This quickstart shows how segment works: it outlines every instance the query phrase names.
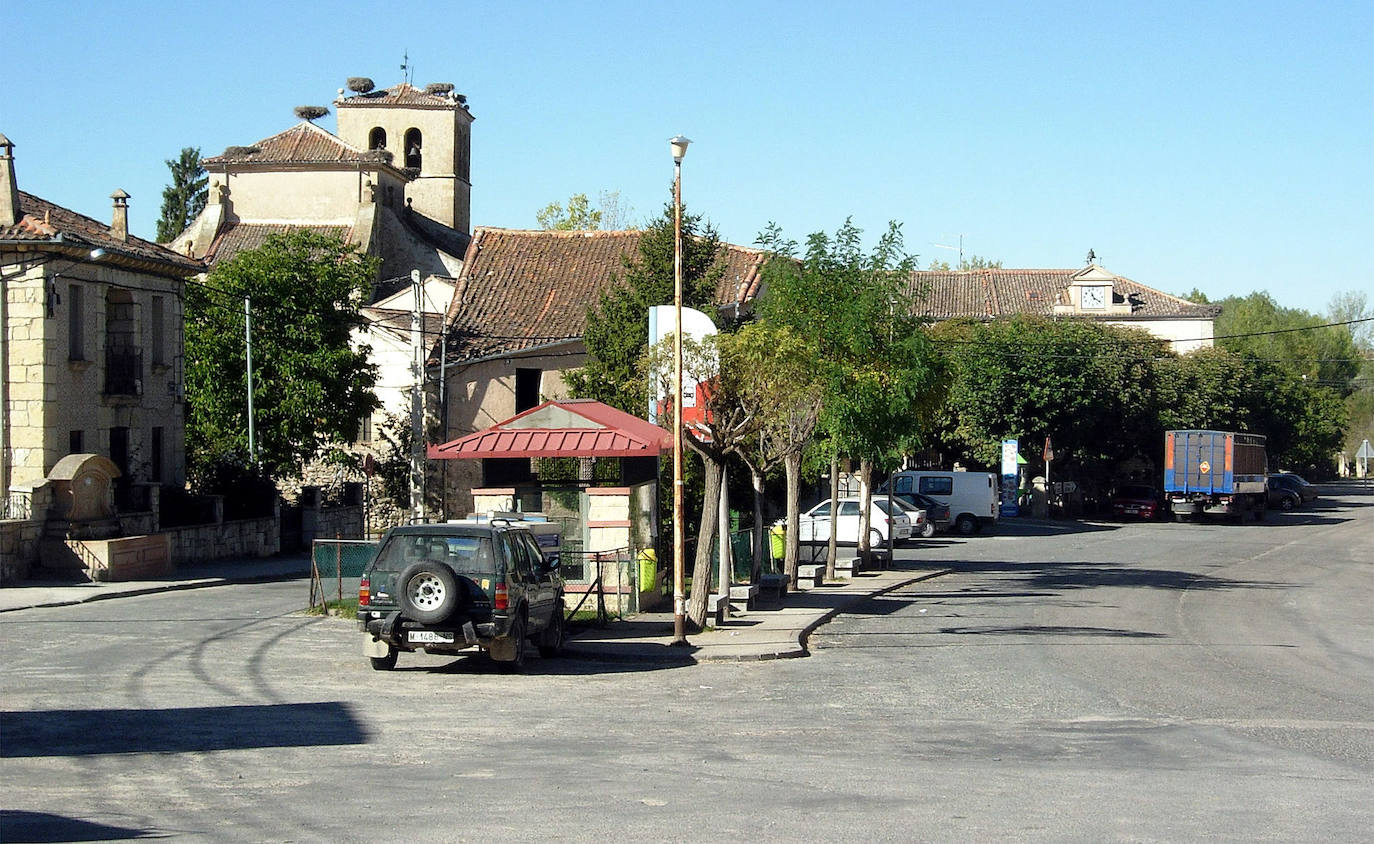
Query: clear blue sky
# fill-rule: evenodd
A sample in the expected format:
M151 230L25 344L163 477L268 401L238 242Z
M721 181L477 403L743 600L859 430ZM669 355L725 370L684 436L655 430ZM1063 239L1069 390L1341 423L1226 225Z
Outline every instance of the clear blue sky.
M814 230L832 231L849 215L872 236L897 219L921 262L958 259L943 243L1019 267L1076 267L1091 247L1111 271L1172 293L1199 288L1213 298L1267 290L1282 304L1322 312L1336 291L1374 291L1374 2L1071 4L501 2L297 3L248 0L232 4L128 3L13 3L0 20L0 47L10 78L0 98L0 130L14 142L21 188L104 221L116 186L131 193L133 233L151 238L168 175L164 162L189 145L209 156L289 128L294 105L329 104L348 76L369 76L381 87L401 81L401 57L408 51L416 83L453 82L473 112L473 224L533 228L537 209L573 194L617 190L639 219L657 213L669 196L672 168L667 139L681 132L695 141L684 163L684 200L735 243L748 245L771 219L799 242Z

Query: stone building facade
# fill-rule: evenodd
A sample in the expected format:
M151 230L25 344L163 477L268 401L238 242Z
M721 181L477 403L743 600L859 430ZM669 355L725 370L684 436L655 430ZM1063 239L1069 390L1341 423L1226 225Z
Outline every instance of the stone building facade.
M108 457L121 472L121 487L137 484L181 485L185 483L183 302L184 281L202 271L200 263L128 234L128 194L115 190L110 224L100 222L17 189L13 143L0 134L0 344L0 486L9 500L42 483L54 466L67 454L88 453Z

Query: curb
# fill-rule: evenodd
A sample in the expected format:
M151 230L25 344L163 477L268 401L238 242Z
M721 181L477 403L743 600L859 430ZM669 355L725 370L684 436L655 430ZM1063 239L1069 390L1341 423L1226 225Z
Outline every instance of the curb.
M663 645L664 654L636 654L630 653L612 654L585 652L579 653L574 650L565 650L561 657L580 660L619 663L651 663L673 666L697 665L707 663L730 663L766 661L801 658L811 655L805 644L812 632L857 603L898 590L909 585L953 573L955 569L947 568L902 580L877 591L854 596L852 600L830 610L800 630L797 646L784 649L747 654L712 656L699 650L678 656L671 654L669 646Z

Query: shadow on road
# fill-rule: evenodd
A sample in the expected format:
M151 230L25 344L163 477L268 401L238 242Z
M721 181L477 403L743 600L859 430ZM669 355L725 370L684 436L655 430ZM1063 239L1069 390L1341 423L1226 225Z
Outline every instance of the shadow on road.
M1050 626L1019 625L1015 626L974 626L941 628L939 632L949 634L976 635L1037 635L1111 637L1136 638L1167 638L1166 634L1124 629L1080 626Z
M123 840L165 836L142 829L115 826L86 820L45 813L6 809L0 811L0 840L17 844L37 844L41 842L86 842Z
M37 710L0 713L0 727L4 738L0 745L0 758L79 756L133 753L176 753L274 747L297 747L366 744L369 730L353 715L348 704L336 702L149 709Z
M948 565L959 573L1004 573L1019 576L1026 591L1075 589L1105 587L1135 587L1183 590L1261 589L1285 588L1288 584L1276 581L1255 581L1224 578L1178 570L1142 568L1090 562L1023 563L954 561Z

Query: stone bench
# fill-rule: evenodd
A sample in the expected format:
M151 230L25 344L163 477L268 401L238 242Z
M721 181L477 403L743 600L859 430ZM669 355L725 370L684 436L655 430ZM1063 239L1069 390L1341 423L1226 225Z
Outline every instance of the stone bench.
M836 559L836 577L847 579L859 575L862 569L862 559L859 557L844 557Z
M823 586L826 566L822 564L798 565L798 576L799 582L804 582L814 587Z
M757 583L756 584L732 585L728 597L723 598L719 593L713 592L708 597L707 609L710 614L716 617L718 623L724 619L724 608L729 607L731 615L741 615L755 608L756 599L760 591L760 587ZM742 609L737 605L744 604Z
M765 574L761 576L761 580L757 587L761 593L767 593L779 600L784 598L788 590L789 580L785 574Z

